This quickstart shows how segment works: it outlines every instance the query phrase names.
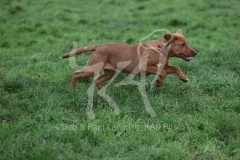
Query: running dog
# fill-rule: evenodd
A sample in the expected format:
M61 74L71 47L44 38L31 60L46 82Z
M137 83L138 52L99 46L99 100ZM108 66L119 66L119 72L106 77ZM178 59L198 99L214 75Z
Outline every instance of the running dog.
M139 43L135 45L132 45L117 43L102 44L82 47L68 53L61 57L63 58L67 58L89 51L94 51L90 56L84 69L76 71L73 76L71 84L72 88L76 88L76 84L79 79L83 78L92 77L98 74L102 69L102 73L94 82L100 90L103 86L104 82L109 80L114 77L115 72L119 72L128 73L141 76L146 76L152 74L160 76L156 82L156 86L160 87L163 83L167 73L175 73L183 82L187 82L188 78L184 75L180 68L176 66L169 65L168 61L170 57L177 57L182 59L186 61L190 61L197 53L194 49L192 49L188 43L187 39L183 36L181 28L176 33L172 34L167 33L161 38L154 40Z

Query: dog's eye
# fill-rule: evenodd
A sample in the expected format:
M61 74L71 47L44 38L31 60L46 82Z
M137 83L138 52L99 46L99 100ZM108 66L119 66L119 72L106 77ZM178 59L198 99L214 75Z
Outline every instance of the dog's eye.
M184 47L185 45L185 43L181 43L183 44L179 44Z

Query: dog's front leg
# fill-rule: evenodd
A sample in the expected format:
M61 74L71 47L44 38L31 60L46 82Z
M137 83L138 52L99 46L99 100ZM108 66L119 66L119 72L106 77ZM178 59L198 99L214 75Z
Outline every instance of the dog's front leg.
M157 59L151 59L148 54L146 54L142 56L140 60L139 67L140 75L143 76L150 74L154 74L159 76L159 78L156 82L156 87L160 87L163 83L166 76L166 71L162 68L156 66L156 63L153 62ZM159 63L158 60L157 62Z
M178 78L184 82L188 82L188 78L184 75L180 68L176 66L172 66L167 64L164 68L164 69L168 75L168 73L174 73L178 75L176 76L180 77Z
M157 80L155 86L156 84L156 88L157 87L163 86L162 85L166 76L166 71L163 69L159 68L155 66L146 66L146 69L145 70L141 70L142 74L144 72L148 74L154 74L159 76L159 79Z
M156 82L155 86L158 87L162 86L163 83L165 79L166 75L166 71L160 68L153 66L147 66L147 72L150 73L155 74L159 76L158 80Z

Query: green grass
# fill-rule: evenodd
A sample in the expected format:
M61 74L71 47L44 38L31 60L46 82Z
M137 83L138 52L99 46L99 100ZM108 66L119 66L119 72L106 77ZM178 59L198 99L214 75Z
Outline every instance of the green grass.
M234 0L224 1L191 1L165 0L161 1L155 0L148 1L140 0L127 1L97 0L92 1L82 0L74 0L66 1L62 0L48 1L14 0L10 1L2 0L0 4L0 95L0 159L240 159L240 91L240 49L239 45L240 35L239 29L240 25L239 17L240 3ZM146 92L152 107L158 115L156 118L151 118L145 110L141 94L136 85L124 85L118 87L114 86L129 75L121 74L108 86L106 93L116 102L120 109L120 115L115 115L111 107L105 99L98 95L96 90L93 96L94 111L96 118L92 120L88 119L86 112L88 100L87 90L92 83L92 78L80 80L75 91L70 88L71 77L74 71L69 66L69 61L58 57L71 50L75 41L78 47L85 45L113 42L121 42L131 44L136 44L155 29L168 29L173 33L180 28L189 42L197 51L198 55L188 62L176 58L171 60L171 64L179 66L190 79L190 83L182 83L176 75L168 75L162 87L150 89L150 83L155 76L146 77L147 84ZM80 66L84 66L90 53L87 53L76 57L76 63ZM164 31L156 36L161 37Z

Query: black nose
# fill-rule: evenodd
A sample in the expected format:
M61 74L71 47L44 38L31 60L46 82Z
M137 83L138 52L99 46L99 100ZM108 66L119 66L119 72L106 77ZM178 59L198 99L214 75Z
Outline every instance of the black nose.
M196 53L198 52L194 51L194 55L198 54Z

